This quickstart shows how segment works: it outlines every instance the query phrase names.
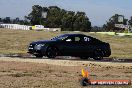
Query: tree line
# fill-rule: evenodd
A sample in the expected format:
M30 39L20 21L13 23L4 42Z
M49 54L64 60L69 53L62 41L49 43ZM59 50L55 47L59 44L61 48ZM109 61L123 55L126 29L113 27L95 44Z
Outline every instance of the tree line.
M88 17L86 16L85 12L80 12L68 11L60 8L56 6L42 7L38 5L34 5L33 7L32 5L32 9L31 14L30 12L28 16L25 17L31 22L32 25L44 25L45 27L58 28L62 28L62 30L67 31L90 31L91 29L91 22L90 22ZM43 16L43 13L47 14L45 15L47 16Z
M30 25L30 22L29 21L25 19L23 20L18 17L13 19L10 17L6 17L4 18L0 18L0 22L3 23L16 24L26 25Z
M91 23L85 12L80 12L68 11L64 9L62 9L57 6L41 7L43 6L38 5L34 5L33 7L32 5L32 10L28 15L24 17L24 20L19 19L18 17L14 19L9 18L11 17L0 18L0 22L7 23L17 24L28 25L44 25L45 27L54 28L61 28L63 32L64 31L85 31L87 32L92 31L96 32L97 31L121 31L121 32L125 30L125 28L119 28L115 27L115 24L121 24L126 25L128 24L131 28L132 26L132 17L129 18L131 19L127 19L122 15L116 14L109 18L107 22L102 27L94 26L92 28ZM122 17L121 22L117 22L119 21L119 17Z

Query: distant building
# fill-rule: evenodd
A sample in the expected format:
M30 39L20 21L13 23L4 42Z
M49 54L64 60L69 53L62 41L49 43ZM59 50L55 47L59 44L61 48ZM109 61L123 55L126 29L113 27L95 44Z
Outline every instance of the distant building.
M19 30L32 30L45 31L61 31L61 28L46 28L42 25L29 26L25 25L13 24L8 24L0 23L0 28L12 29Z
M30 30L32 26L23 25L15 24L5 24L1 23L0 26L2 28L11 29L24 30Z
M48 28L47 32L48 31L55 31L53 32L57 31L61 31L61 28Z
M42 25L36 25L31 27L33 28L31 29L36 30L40 30L44 29L44 26Z

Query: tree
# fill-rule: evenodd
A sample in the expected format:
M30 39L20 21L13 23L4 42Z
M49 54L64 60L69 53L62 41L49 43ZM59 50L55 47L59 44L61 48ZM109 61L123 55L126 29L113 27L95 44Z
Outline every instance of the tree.
M104 28L105 26L106 31L124 31L124 28L119 28L115 27L115 24L121 24L126 25L127 23L127 19L125 19L123 15L116 14L114 15L113 15L105 25Z
M106 31L107 29L107 25L105 23L102 27L102 31Z
M132 26L132 16L131 16L128 22L129 25Z
M3 19L3 23L11 23L11 21L10 17L6 17Z
M102 28L104 27L93 26L91 29L92 32L99 32L106 31ZM103 26L105 26L104 24Z
M68 31L90 31L91 25L91 23L85 13L86 12L77 12L76 15L74 11L67 11L56 6L49 6L48 8L46 7L42 7L38 5L34 5L33 7L32 5L32 12L27 16L24 17L30 21L32 25L40 24L45 26L48 27L53 28L57 28L59 27L63 29L61 30ZM46 12L47 14L46 18L44 19L42 16L42 12Z
M74 26L74 30L85 31L90 31L91 29L91 21L90 23L89 19L84 12L77 12L75 17L75 21L73 25Z
M2 22L2 18L0 18L0 22Z
M32 25L40 25L41 23L42 11L43 11L41 6L37 5L33 5L35 6L32 6L32 11L28 16L27 18L29 19Z
M63 15L63 17L61 21L62 21L62 29L65 29L67 31L73 31L74 30L73 26L74 20L75 22L75 18L74 15L75 17L75 12L71 11L68 11L67 13Z
M15 24L19 24L20 22L20 20L18 16L17 18L13 19L12 18L12 23Z
M47 25L45 26L49 27L53 27L51 28L56 27L60 27L62 23L61 22L62 16L61 9L59 7L55 6L50 6L48 10L48 12L46 20L47 22L46 21Z

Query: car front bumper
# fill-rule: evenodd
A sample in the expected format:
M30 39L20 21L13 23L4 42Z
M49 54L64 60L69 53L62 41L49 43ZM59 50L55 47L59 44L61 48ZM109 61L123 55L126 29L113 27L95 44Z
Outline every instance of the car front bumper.
M39 54L45 55L46 49L44 47L39 50L36 50L33 45L28 47L28 52L26 53L34 54L32 55Z

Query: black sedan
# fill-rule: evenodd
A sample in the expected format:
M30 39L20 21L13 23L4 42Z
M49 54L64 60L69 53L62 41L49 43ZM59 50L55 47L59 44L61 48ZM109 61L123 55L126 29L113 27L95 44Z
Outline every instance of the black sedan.
M111 55L111 51L109 43L103 42L95 38L88 36L87 36L83 34L64 34L53 38L50 40L46 40L33 42L29 45L28 49L28 53L35 55L36 57L40 57L47 56L49 58L55 58L57 56L69 56L80 57L82 59L88 59L89 57L94 59L96 60L100 60L104 57L109 57Z

